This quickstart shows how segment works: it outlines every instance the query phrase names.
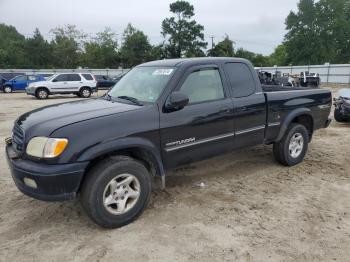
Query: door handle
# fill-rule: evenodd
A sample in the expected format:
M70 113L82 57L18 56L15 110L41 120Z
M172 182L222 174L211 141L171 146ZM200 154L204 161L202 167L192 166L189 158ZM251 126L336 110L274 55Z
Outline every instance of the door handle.
M248 110L248 108L246 107L241 107L237 108L238 113L239 112L243 112Z

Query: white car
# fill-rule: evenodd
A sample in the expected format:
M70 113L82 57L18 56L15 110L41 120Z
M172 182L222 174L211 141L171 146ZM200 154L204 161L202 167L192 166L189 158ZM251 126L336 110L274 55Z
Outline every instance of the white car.
M47 99L49 95L60 94L74 94L80 97L89 98L93 92L97 92L97 88L96 86L97 82L92 74L88 73L62 73L60 74L56 74L50 77L45 81L35 82L28 85L25 92L29 95L32 95L39 99Z

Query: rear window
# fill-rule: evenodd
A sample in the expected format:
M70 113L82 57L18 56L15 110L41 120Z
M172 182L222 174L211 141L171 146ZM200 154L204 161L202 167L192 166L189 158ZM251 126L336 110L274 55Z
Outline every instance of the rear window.
M82 74L85 79L88 80L93 80L93 78L91 74Z
M242 63L229 63L225 64L225 70L228 76L233 92L233 96L237 98L249 96L255 92L255 82L248 66Z

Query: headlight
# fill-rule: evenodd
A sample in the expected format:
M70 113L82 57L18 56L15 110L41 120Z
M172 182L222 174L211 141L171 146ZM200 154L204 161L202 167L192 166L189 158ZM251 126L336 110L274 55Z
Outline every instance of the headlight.
M64 151L68 144L68 140L63 138L57 138L37 137L33 137L29 142L27 146L26 153L31 156L43 158L53 158L58 156Z

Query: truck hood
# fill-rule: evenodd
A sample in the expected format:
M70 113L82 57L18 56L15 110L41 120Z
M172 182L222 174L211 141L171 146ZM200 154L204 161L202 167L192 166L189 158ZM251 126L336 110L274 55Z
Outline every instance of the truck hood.
M120 113L138 109L140 106L109 101L102 98L95 99L82 100L71 102L52 105L44 107L28 112L19 117L16 123L24 130L26 138L27 139L34 136L49 136L52 132L61 127L75 123L91 119ZM85 131L89 133L89 130Z

